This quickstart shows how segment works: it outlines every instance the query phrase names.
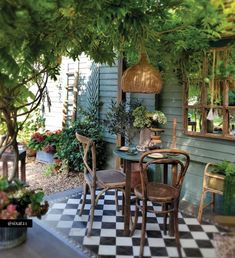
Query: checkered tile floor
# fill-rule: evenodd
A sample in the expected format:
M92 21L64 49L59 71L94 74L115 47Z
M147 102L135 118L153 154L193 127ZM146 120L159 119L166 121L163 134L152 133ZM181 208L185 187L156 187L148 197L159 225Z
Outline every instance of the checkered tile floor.
M82 250L91 257L121 257L139 257L139 247L140 237L141 217L139 219L137 228L133 237L127 237L123 236L123 217L121 211L116 212L114 197L114 191L109 191L100 199L95 211L95 216L91 238L86 236L87 222L89 218L90 206L90 196L88 195L83 215L80 217L78 214L81 201L81 193L62 199L50 203L50 209L47 214L42 219L43 224L53 228L55 231L62 235L71 243ZM211 224L199 224L196 218L179 214L179 223L180 239L184 257L201 257L212 258L216 257L213 242L213 233L218 232L222 230ZM163 234L162 227L163 220L161 216L156 218L154 214L148 213L147 230L147 241L144 252L145 257L178 257L176 246L174 238ZM131 208L133 214L134 208L134 204ZM154 207L149 203L155 210L160 207ZM121 201L121 196L118 197Z

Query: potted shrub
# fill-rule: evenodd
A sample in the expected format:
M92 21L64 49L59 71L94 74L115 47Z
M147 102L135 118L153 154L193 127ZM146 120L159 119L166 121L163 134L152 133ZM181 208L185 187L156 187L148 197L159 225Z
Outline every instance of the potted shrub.
M132 114L133 110L139 105L138 103L131 105L125 102L122 102L118 104L112 100L110 109L106 116L106 120L105 122L109 133L117 135L118 134L119 134L125 139L125 143L129 146L133 143L133 140L136 134L133 123L134 122L134 118Z
M223 191L223 204L224 212L227 214L231 213L232 203L234 202L235 198L234 199L235 191L235 168L234 164L229 161L223 161L221 162L213 165L210 171L210 173L217 174L221 176L220 178L210 178L209 177L208 186L214 189L218 189L219 191ZM221 178L224 178L224 180L222 179Z
M39 218L47 212L49 206L47 202L42 203L44 195L43 191L37 190L32 190L26 187L25 184L17 180L16 179L10 182L5 178L1 177L0 180L0 220L14 220L25 219L29 216L36 216ZM22 243L26 240L27 227L0 227L0 249L5 249L9 248L14 247Z
M147 111L146 107L142 105L140 105L133 110L132 114L134 119L133 122L133 126L136 128L140 129L140 138L139 145L144 147L148 145L151 137L152 132L151 128L157 128L161 125L162 125L166 124L167 120L167 119L164 113L160 111L156 110L151 112ZM156 136L155 138L158 137L160 141L160 136Z
M81 153L79 150L79 143L76 138L75 135L76 132L88 137L92 138L96 143L97 165L97 169L103 169L106 159L105 151L105 147L103 139L103 129L94 116L94 114L90 115L87 114L83 115L83 119L79 119L68 127L64 128L60 138L59 143L57 147L56 155L62 162L62 167L67 167L67 171L79 172L83 171L83 162Z
M46 131L42 133L38 132L35 132L31 137L28 144L28 147L37 151L36 158L39 161L45 163L52 163L54 159L54 154L55 154L58 147L59 141L60 140L62 131L61 130L57 130L53 132L51 131Z

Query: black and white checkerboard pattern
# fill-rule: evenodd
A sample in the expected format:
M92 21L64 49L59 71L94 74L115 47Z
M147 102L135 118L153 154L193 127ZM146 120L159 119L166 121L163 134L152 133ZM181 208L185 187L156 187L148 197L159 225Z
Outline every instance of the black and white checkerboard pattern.
M136 231L132 237L123 236L123 230L124 226L122 213L116 211L115 202L114 191L108 191L99 201L95 211L95 215L92 233L91 237L86 237L87 223L89 219L90 205L90 195L88 195L83 215L81 217L78 215L81 202L81 193L62 199L50 203L50 208L47 214L43 218L43 223L52 228L62 235L73 244L87 253L92 257L124 257L128 258L135 257L139 257L139 252L141 217L139 219ZM184 216L179 212L179 223L180 239L184 257L201 257L212 258L216 257L213 242L213 233L220 232L218 228L211 224L199 224L196 218L189 216ZM148 212L147 231L147 240L144 252L145 257L178 257L178 255L174 238L163 234L163 218ZM134 204L131 208L133 214L134 208ZM154 207L149 203L155 210L160 207ZM121 201L121 196L118 197Z

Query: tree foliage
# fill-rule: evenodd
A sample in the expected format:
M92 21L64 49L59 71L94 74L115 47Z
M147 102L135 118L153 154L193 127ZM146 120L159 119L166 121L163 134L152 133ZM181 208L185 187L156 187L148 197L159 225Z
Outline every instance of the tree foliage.
M1 0L0 5L0 120L5 126L6 137L2 139L0 154L10 145L14 146L17 160L17 143L16 139L18 131L23 125L24 121L21 117L27 117L39 104L46 89L48 78L56 79L59 71L61 56L66 55L76 59L83 52L88 55L96 62L111 64L120 52L124 52L131 62L144 47L151 58L152 62L156 64L156 59L163 68L173 63L169 56L176 61L180 61L182 55L187 51L195 52L208 46L208 40L218 36L224 27L223 8L223 2L203 0L127 0L123 1L111 0L42 0L38 1L30 0ZM33 83L37 88L36 93L32 91Z

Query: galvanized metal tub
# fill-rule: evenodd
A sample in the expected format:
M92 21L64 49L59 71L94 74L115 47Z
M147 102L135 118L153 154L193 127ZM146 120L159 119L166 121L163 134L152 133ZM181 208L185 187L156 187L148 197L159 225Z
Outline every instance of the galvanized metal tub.
M1 228L0 229L0 250L12 248L17 246L21 244L26 240L27 236L27 228L23 227L24 228L16 228L12 227L6 228L8 227L3 227Z

